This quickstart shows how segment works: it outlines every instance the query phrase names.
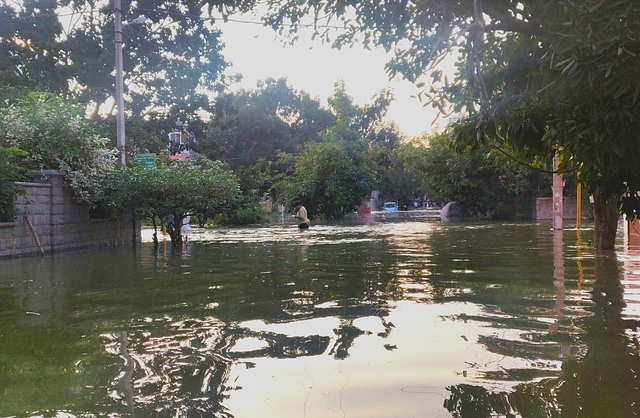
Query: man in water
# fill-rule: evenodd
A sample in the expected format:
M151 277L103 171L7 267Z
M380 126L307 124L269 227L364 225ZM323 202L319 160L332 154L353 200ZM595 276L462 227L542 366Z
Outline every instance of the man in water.
M299 222L298 228L302 229L308 229L310 225L310 221L308 217L306 208L302 205L301 201L298 200L294 202L294 207L297 212L293 217L297 219Z

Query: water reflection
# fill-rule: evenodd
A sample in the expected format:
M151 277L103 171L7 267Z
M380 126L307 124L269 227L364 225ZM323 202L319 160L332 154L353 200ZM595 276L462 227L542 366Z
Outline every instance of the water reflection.
M0 416L227 417L488 417L492 416L561 417L635 416L639 403L638 383L637 286L639 254L627 249L597 257L581 242L586 231L552 231L549 224L520 223L506 224L482 223L458 224L418 221L404 217L386 221L338 226L316 226L307 231L281 227L191 231L187 248L176 254L168 246L61 253L49 258L0 261Z
M565 358L558 378L547 378L528 383L519 384L509 391L492 391L485 386L461 384L450 387L451 395L445 402L445 407L456 416L465 417L519 416L536 417L634 417L640 414L640 393L638 372L640 364L636 321L624 318L623 311L625 306L624 291L620 278L619 264L614 254L601 254L595 258L595 276L591 299L593 303L587 309L592 315L574 318L574 325L579 327L579 334L567 336L565 341L560 340L561 358ZM555 284L559 288L556 309L559 318L563 318L562 309L564 297L564 259L562 255L561 235L556 231L554 237ZM570 343L576 343L579 348L570 358ZM579 273L583 275L582 260L578 259ZM552 326L551 333L557 334L557 326ZM582 241L578 231L578 247ZM625 276L630 273L626 269Z

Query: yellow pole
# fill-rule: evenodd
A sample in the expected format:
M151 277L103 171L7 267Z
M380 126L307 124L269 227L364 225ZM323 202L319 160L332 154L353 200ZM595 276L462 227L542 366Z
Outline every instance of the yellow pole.
M563 229L563 180L562 176L559 172L559 158L556 153L553 160L553 179L552 183L553 201L553 230L559 230Z
M576 218L577 216L576 225L579 230L581 227L581 216L582 218L581 211L581 185L579 182L577 186L576 201Z
M578 268L579 278L577 285L578 289L582 289L585 280L584 269L582 262L582 254L583 256L582 247L582 242L581 231L578 229L577 234L576 251L577 255L576 260Z

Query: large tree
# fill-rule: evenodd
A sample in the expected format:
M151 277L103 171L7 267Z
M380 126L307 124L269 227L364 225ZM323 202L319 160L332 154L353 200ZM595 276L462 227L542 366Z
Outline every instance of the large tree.
M329 134L321 144L310 143L305 146L301 154L296 158L292 176L285 181L286 187L285 192L287 197L292 201L298 199L302 200L306 206L312 219L319 216L328 220L339 219L352 212L355 207L361 204L362 200L369 195L375 184L374 179L374 166L372 161L366 157L366 143L358 141L349 141Z
M640 4L635 0L602 1L538 0L510 1L482 0L386 0L375 2L324 0L310 2L291 0L271 0L267 24L294 33L311 23L324 40L339 46L355 42L381 46L396 53L386 67L391 74L401 74L413 82L424 76L430 81L418 96L425 102L446 111L450 103L467 115L457 139L463 142L479 141L499 147L509 146L520 161L549 160L556 152L562 160L562 170L577 174L595 199L596 247L602 249L614 248L619 198L627 186L637 190L640 180L633 163L640 157L640 147L635 146L640 108L640 61L636 59L640 50ZM457 54L459 71L454 79L438 69L437 63L450 53Z
M26 0L18 3L1 0L0 5L0 90L19 89L48 91L70 96L90 105L96 112L115 96L114 63L114 12L112 4L81 0ZM192 113L200 109L211 110L207 94L223 85L222 74L228 64L221 55L220 31L199 0L122 0L123 34L123 59L127 108L137 114L154 112L176 112L180 110ZM252 1L214 0L209 8L226 17L230 10L243 10L251 5ZM126 24L142 14L147 18L145 24Z
M433 200L457 201L470 216L493 219L523 219L531 216L533 196L541 196L542 187L551 192L551 175L532 170L519 164L488 147L477 149L468 146L463 153L456 153L450 148L450 136L444 133L429 138L429 145L425 146L418 143L411 144L413 150L406 150L405 154L411 153L417 159L411 162L415 175L422 179L424 190Z
M322 134L322 143L308 142L294 159L289 156L283 160L292 164L292 175L285 179L285 195L290 200L302 199L312 216L320 216L326 219L339 219L352 212L354 208L362 203L363 199L369 196L376 184L376 174L379 162L376 149L393 136L389 127L381 124L381 119L385 114L392 97L389 91L384 90L373 97L372 105L358 106L346 91L345 83L341 80L335 83L334 94L328 101L336 122Z
M308 142L319 142L322 133L333 125L335 118L331 112L322 108L319 100L310 98L309 94L303 91L298 91L289 86L285 78L277 79L270 78L258 83L255 89L241 91L223 96L216 102L216 111L212 120L213 128L205 141L198 141L198 146L204 150L210 150L213 142L219 145L212 150L221 150L222 158L235 169L254 165L260 158L270 161L277 161L279 152L296 153L299 146Z

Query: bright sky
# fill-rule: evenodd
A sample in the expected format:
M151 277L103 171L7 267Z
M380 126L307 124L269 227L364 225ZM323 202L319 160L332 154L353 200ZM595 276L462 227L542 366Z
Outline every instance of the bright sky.
M345 81L346 91L361 106L372 102L371 98L384 88L391 88L394 92L395 101L391 105L386 120L395 121L403 132L411 137L435 130L437 126L432 123L438 112L430 107L423 108L418 99L409 97L419 92L417 88L406 80L390 80L384 70L384 65L390 58L383 49L369 51L358 45L351 49L335 50L317 40L311 41L309 37L300 40L292 46L283 44L272 29L256 24L229 22L218 24L223 33L222 38L226 45L222 52L226 59L233 65L228 74L242 73L244 78L240 86L246 89L256 88L256 81L268 78L287 78L289 86L295 90L308 92L311 96L319 98L324 106L328 105L326 99L333 95L334 83L341 78ZM257 22L258 18L250 17L246 19Z

